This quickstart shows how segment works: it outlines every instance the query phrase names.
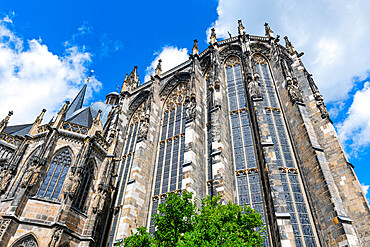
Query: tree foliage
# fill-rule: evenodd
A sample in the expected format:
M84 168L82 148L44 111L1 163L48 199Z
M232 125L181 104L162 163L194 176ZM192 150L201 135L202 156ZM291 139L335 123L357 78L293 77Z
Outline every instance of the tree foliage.
M125 239L122 246L129 247L158 247L162 246L179 247L199 246L199 247L222 246L261 246L263 242L264 229L262 220L260 214L255 212L252 208L235 204L231 202L225 205L220 203L221 196L208 197L202 200L202 205L199 210L196 206L196 202L193 198L191 193L184 191L181 196L170 192L165 203L160 204L158 208L159 213L153 216L156 229L154 236L150 236L145 227L138 228L136 233Z

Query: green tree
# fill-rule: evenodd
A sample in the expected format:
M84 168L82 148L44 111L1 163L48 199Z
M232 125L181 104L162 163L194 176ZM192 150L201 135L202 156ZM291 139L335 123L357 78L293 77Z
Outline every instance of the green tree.
M255 212L253 208L240 206L231 202L225 205L221 205L221 196L209 197L203 199L201 208L197 210L196 201L192 199L192 194L185 190L180 197L178 194L170 193L166 199L166 202L159 205L158 209L159 213L153 216L156 228L153 238L150 236L146 228L138 228L138 232L125 239L123 243L125 247L176 246L182 247L197 246L201 247L220 246L261 246L263 242L264 229L262 220L260 214Z

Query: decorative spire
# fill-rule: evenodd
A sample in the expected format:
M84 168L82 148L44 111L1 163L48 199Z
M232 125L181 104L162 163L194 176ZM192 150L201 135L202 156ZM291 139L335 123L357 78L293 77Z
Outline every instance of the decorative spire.
M11 116L13 115L13 111L9 111L7 116L0 122L0 132L2 132L6 127L9 121L10 117Z
M159 58L157 66L155 70L155 75L159 77L160 77L162 71L161 64L162 60L160 59Z
M245 33L245 29L243 25L241 20L238 20L238 31L239 35L245 35L246 31Z
M101 121L101 112L103 111L99 110L96 116L93 120L92 126L91 127L89 131L88 130L88 135L91 136L92 136L98 131L102 131L103 129L103 127Z
M199 55L199 50L197 42L198 43L197 39L196 38L194 41L192 52L193 52L193 55Z
M84 102L84 98L86 93L87 84L86 83L83 87L72 102L66 113L66 117L64 118L69 119L73 114L73 113L82 108L83 102ZM88 82L90 79L91 73L87 80Z
M53 124L54 127L59 128L65 116L66 112L68 108L69 103L70 105L69 101L66 101L62 108L59 112L56 118L56 119Z
M215 31L215 30L213 27L211 30L210 43L213 44L217 42L217 37Z
M43 109L39 116L38 116L33 124L33 125L30 130L29 133L31 135L35 135L37 132L38 128L42 121L45 113L46 111L46 109Z
M268 38L274 37L273 32L269 26L267 22L266 21L264 25L265 27L265 36L270 37Z
M290 54L293 54L295 51L294 47L290 41L289 40L287 36L286 37L285 35L284 40L285 38L286 48Z
M138 81L137 66L134 66L134 67L133 71L132 71L128 77L126 73L126 75L125 79L123 83L123 85L121 89L121 94L125 92L131 91L135 89L138 85Z

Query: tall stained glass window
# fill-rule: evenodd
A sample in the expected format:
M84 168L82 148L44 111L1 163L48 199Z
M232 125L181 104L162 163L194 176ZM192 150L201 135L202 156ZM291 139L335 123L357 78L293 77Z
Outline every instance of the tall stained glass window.
M36 241L35 237L31 236L33 235L29 235L27 236L23 238L22 238L16 242L16 243L11 246L13 247L38 247L37 241Z
M118 192L117 199L115 205L116 207L120 207L124 202L124 196L128 179L131 169L132 164L134 157L135 152L135 147L137 140L140 127L140 120L144 114L144 103L142 103L135 112L131 118L125 139L125 143L123 149L122 157L122 161L119 167L118 176L119 181L118 182L118 188L117 186ZM108 246L112 246L115 234L117 229L116 230L117 223L120 215L120 211L119 213L115 214L113 218L112 228L110 233Z
M156 214L159 203L163 203L164 198L159 202L162 194L175 191L181 189L182 185L182 165L184 162L185 138L185 122L186 118L184 102L186 92L186 88L185 84L180 83L169 95L164 104L164 111L161 124L160 142L157 159L154 182L154 186L151 215ZM154 222L150 218L150 223L149 232L154 233Z
M91 160L86 167L84 173L79 190L75 199L72 205L82 211L86 211L85 206L87 197L89 193L92 183L94 176L94 164Z
M241 205L246 205L252 207L257 211L261 213L263 220L266 225L265 213L265 209L263 200L261 184L259 172L257 167L256 154L252 134L247 103L240 62L239 58L232 56L225 62L225 76L227 85L231 125L232 131L232 137L234 162L237 186L239 203ZM268 246L268 237L266 237L265 246Z
M45 197L54 198L52 199L57 199L60 193L67 174L72 161L71 156L69 149L63 149L55 154L49 167L45 178L41 186L39 191L38 196Z
M265 116L267 120L279 168L281 172L281 179L283 187L283 192L290 216L297 247L310 247L317 246L316 241L312 227L313 224L310 218L308 208L306 203L302 185L298 172L297 166L284 123L280 105L276 92L275 86L266 59L259 55L255 55L254 58L260 77L262 94L263 94L263 103L266 110Z

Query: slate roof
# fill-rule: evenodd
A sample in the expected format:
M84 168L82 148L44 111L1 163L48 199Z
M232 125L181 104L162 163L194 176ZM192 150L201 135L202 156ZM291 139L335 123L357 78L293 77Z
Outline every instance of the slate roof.
M21 125L8 126L4 129L4 133L5 132L14 136L16 135L20 136L24 136L29 133L29 131L32 127L33 124L23 124Z

